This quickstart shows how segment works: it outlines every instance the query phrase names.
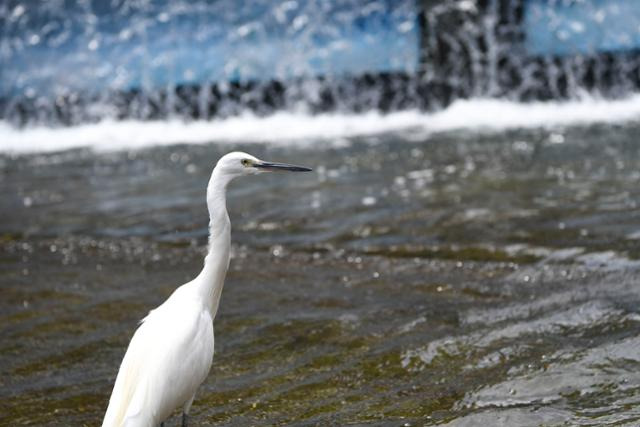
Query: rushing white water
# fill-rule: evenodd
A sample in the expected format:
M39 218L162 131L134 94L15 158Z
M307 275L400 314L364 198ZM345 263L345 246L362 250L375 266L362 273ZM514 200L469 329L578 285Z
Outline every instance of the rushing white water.
M230 118L207 121L186 121L174 120L152 121L105 121L77 126L53 128L41 126L18 129L0 121L0 152L17 154L39 152L48 152L87 147L99 151L137 149L160 145L216 143L264 143L276 145L303 145L320 141L333 145L345 144L345 138L380 134L388 132L400 132L421 137L432 133L456 130L497 131L506 129L565 126L592 123L619 123L640 121L640 93L624 99L609 101L591 98L565 102L539 102L525 104L492 99L459 100L444 110L433 113L410 110L384 114L374 111L358 114L346 114L334 113L315 115L281 112L265 117L259 117L249 114Z

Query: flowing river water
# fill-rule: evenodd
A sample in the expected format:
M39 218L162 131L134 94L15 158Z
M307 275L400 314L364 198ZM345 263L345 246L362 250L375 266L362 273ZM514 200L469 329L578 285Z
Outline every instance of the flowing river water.
M180 145L110 152L80 149L50 154L3 155L0 159L0 425L98 425L102 419L121 358L139 319L200 270L207 239L205 189L213 165L224 152L239 149L266 159L312 166L314 174L247 177L231 184L228 204L232 223L233 255L216 323L216 353L210 375L198 393L192 411L192 425L404 425L491 426L639 425L640 413L640 124L628 123L497 131L391 132L342 139L339 144L321 142L277 147L248 141L230 144Z

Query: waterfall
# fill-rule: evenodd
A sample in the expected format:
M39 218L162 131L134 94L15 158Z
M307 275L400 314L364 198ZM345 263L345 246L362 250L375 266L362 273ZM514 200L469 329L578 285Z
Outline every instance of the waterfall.
M622 97L639 87L640 12L632 0L585 0L578 2L563 0L459 0L451 1L417 0L338 0L240 1L188 0L35 1L19 0L0 4L0 119L17 126L33 124L74 125L106 119L205 119L234 116L249 111L261 116L281 111L312 114L322 112L398 111L412 108L437 110L460 98L501 98L518 101L577 98L587 93L605 97Z

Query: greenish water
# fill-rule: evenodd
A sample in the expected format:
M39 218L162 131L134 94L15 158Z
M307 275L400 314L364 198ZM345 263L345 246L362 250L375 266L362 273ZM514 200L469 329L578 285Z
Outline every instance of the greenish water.
M352 139L338 148L320 144L276 149L258 145L175 146L141 151L96 154L88 151L0 158L0 425L97 425L101 421L121 358L139 319L200 270L206 238L205 185L218 156L239 148L262 158L313 166L315 174L251 177L232 183L229 206L233 227L233 257L215 327L217 348L211 373L198 394L192 412L192 425L403 425L494 426L640 425L640 148L637 124L491 133L447 133L428 137L407 133Z

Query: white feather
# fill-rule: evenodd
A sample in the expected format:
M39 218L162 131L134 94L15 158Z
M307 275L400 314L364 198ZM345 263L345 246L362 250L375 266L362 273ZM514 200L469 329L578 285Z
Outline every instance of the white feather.
M146 317L132 338L120 368L103 426L155 426L168 417L174 409L192 400L196 390L206 377L210 369L214 351L213 323L209 311L197 297L193 283L189 283L177 289L169 299Z

